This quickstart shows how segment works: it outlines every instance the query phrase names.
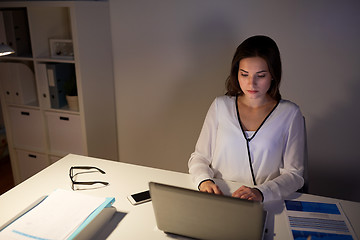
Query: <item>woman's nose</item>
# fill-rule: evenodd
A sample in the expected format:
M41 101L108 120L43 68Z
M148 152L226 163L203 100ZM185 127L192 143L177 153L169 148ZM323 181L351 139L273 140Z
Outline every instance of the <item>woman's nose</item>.
M257 85L256 84L256 77L254 76L252 76L248 78L249 80L248 84L251 86Z

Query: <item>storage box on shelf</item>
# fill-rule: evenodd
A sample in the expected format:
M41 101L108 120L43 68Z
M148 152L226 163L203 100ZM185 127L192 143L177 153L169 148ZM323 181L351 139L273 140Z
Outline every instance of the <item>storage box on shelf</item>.
M0 2L0 32L6 36L0 36L0 41L8 44L14 47L16 54L0 58L0 70L1 102L15 183L19 183L50 164L69 153L73 153L115 160L118 158L117 146L113 75L108 2L46 1L32 1L28 2ZM70 92L77 95L78 101L75 108L70 108L64 96ZM102 48L94 47L100 43L104 44Z
M34 109L22 108L9 106L8 111L10 122L10 129L9 129L12 134L13 146L20 149L31 149L43 152L46 150L45 130L42 118L42 114L40 110Z
M46 112L46 118L47 122L49 139L50 149L51 153L58 153L62 155L65 153L69 152L82 155L86 154L84 147L84 142L81 133L81 124L79 115L53 112Z
M18 162L19 170L19 174L21 179L26 179L30 177L48 166L49 164L46 154L42 154L37 152L33 152L17 149L16 151L16 155Z

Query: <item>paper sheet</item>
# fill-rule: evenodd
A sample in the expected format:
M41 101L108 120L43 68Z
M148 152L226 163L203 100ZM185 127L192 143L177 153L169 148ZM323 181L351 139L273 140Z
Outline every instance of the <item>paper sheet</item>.
M0 239L36 239L40 240L47 239L65 239L71 235L90 214L106 200L106 198L95 197L86 195L76 192L58 189L51 194L42 202L34 208L0 232Z
M354 232L339 203L325 203L313 202L295 201L285 200L286 213L289 227L294 240L305 240L309 239L314 240L325 240L329 239L334 240L357 240L357 237Z

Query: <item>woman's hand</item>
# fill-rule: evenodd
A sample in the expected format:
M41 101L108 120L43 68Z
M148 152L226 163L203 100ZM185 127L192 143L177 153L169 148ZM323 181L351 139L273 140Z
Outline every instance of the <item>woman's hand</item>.
M259 201L259 202L263 201L263 197L261 193L258 189L254 188L251 188L243 185L232 194L232 197L236 197L237 198L251 200L255 201Z
M218 194L223 195L223 194L220 189L215 183L210 180L208 180L203 182L199 185L199 189L202 193L203 192Z

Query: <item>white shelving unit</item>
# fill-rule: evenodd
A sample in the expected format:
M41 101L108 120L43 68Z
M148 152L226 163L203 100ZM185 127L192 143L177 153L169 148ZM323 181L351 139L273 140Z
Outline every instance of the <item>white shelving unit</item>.
M15 183L19 183L69 153L73 153L113 160L118 160L115 105L109 11L109 2L85 1L27 1L25 2L0 2L0 27L2 32L6 32L6 36L0 36L0 41L11 42L16 51L15 56L0 57L0 65L1 101L10 155ZM63 84L71 77L76 80L77 91L79 99L78 110L73 110L69 108L67 103L62 104ZM50 39L54 39L61 44L65 42L72 43L73 52L67 50L59 51L50 45ZM59 66L58 72L50 70L50 66ZM62 75L67 71L60 67L67 66L71 73Z

